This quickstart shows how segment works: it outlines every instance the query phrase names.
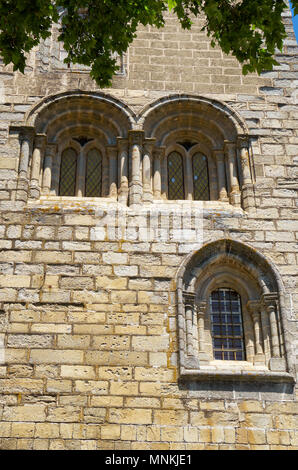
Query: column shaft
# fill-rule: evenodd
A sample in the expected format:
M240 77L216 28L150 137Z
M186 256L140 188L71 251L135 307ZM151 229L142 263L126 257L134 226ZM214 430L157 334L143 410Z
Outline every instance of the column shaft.
M154 152L154 164L153 185L153 190L154 198L159 199L161 198L161 153L160 149L156 149Z
M223 151L219 150L216 150L215 152L214 150L217 167L218 183L219 196L219 200L224 201L228 201L226 185L225 163L224 159L224 155Z
M141 168L142 149L143 137L143 131L131 131L130 135L131 151L131 178L129 194L130 205L140 205L142 201L142 191Z
M151 203L153 198L152 185L152 155L153 145L154 143L150 141L145 141L144 147L143 162L142 173L143 171L143 201L146 203Z
M118 171L117 152L117 148L115 147L108 147L107 150L108 154L109 170L109 197L115 200L117 200L117 181Z
M127 204L128 198L128 152L127 148L128 144L126 140L119 139L118 140L118 151L119 167L118 165L119 171L118 177L119 185L119 194L118 201L124 204Z
M46 147L44 163L43 175L42 186L42 190L44 194L49 194L51 188L52 172L53 157L55 154L57 150L57 145L55 144L48 144Z

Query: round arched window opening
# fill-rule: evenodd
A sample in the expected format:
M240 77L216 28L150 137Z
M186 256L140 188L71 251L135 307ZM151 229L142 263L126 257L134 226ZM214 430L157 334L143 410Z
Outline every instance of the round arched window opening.
M241 299L240 295L234 290L226 288L220 288L213 291L210 296L210 308L211 330L214 358L216 360L229 360L242 361L246 360L244 340Z

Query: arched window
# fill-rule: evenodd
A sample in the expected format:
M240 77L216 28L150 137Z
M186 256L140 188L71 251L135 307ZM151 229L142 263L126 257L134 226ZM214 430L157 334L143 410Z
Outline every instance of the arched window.
M100 197L102 193L102 157L99 151L95 148L89 150L87 155L86 168L85 193L85 197Z
M206 200L206 201L210 199L209 184L208 164L206 156L199 152L198 152L193 155L192 159L193 179L193 199L196 200Z
M234 290L225 288L221 288L213 291L210 296L210 306L211 334L212 338L214 359L225 360L245 360L245 353L242 314L241 300L240 295Z
M76 182L77 158L77 152L73 148L69 147L62 152L61 159L60 175L59 188L59 196L75 196Z
M185 198L184 184L183 160L180 153L174 151L169 154L168 159L168 199L173 200L177 200L177 199L181 200Z
M289 350L285 335L286 327L286 308L283 302L284 291L280 277L274 266L266 260L264 256L247 246L234 240L222 239L203 246L200 250L190 255L182 264L176 279L177 287L180 372L182 376L213 377L221 375L225 378L241 378L254 381L256 376L261 379L266 378L274 381L278 375L279 380L292 381L292 376L288 374L290 362Z

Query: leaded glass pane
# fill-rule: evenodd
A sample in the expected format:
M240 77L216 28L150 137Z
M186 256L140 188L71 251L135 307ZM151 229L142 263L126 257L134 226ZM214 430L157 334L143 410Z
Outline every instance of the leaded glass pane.
M184 183L183 166L183 162L182 157L179 153L174 151L168 157L168 198L171 200L177 200L177 199L181 200L185 198L184 193Z
M224 360L245 360L245 355L244 338L242 320L241 299L238 293L230 289L217 289L211 293L210 300L211 324L211 331L213 344L214 356L215 359Z
M89 151L87 155L86 170L85 195L87 197L101 197L102 191L102 157L99 151L94 148Z
M209 189L209 183L208 166L207 157L200 153L194 154L192 159L193 169L193 180L194 196L194 200L210 200Z
M60 174L59 195L62 196L75 196L76 177L77 155L76 151L72 148L68 148L63 151L61 158Z

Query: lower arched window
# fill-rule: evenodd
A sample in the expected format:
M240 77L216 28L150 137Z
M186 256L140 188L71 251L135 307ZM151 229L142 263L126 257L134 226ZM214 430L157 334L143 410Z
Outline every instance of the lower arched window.
M245 360L245 353L243 329L241 299L239 294L234 290L225 288L221 288L213 291L210 296L211 334L212 338L214 359L219 360Z

